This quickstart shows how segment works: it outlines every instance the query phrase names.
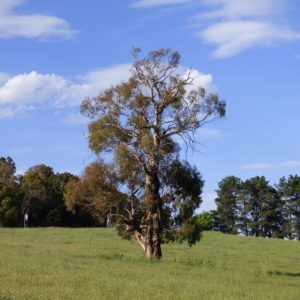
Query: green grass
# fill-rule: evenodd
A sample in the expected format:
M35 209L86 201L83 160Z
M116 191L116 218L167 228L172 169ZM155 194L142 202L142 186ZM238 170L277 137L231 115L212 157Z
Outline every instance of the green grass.
M201 242L191 249L185 244L171 244L163 246L163 258L159 263L145 258L143 252L137 244L119 238L113 229L75 229L42 228L38 229L0 229L0 300L17 299L73 299L202 299L207 300L230 299L280 299L300 299L300 242L241 237L214 233L205 233Z

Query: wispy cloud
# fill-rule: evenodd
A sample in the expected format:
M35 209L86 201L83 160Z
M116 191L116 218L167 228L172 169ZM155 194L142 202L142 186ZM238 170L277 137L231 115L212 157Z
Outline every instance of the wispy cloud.
M273 164L265 163L255 163L253 164L248 164L241 166L241 169L254 170L259 170L270 169L274 167L274 165Z
M217 129L209 128L200 128L197 132L196 134L199 139L207 138L209 139L214 138L214 139L223 137L224 135L224 134L221 130Z
M216 58L225 58L233 56L255 46L270 46L275 45L278 43L292 41L300 38L300 34L292 31L286 28L282 28L265 22L253 21L230 21L228 22L218 23L209 27L200 33L199 35L203 40L204 42L217 45L217 49L213 51L212 55Z
M71 114L66 117L65 118L63 121L64 124L69 125L85 125L87 124L89 120L85 117L82 115L78 113L74 113L76 114Z
M140 8L147 8L156 6L175 5L191 2L193 0L139 0L134 2L130 5L133 7Z
M250 1L230 0L214 0L212 1L204 0L204 4L208 7L208 11L199 14L194 20L195 24L200 26L198 35L204 43L208 43L218 47L213 51L212 55L217 58L226 58L240 53L250 48L257 46L270 46L293 41L300 39L300 32L292 30L289 25L285 20L286 12L291 2L284 0L254 0Z
M189 1L192 5L193 11L189 21L189 26L198 31L197 35L203 43L210 44L216 47L211 54L215 58L227 58L236 55L254 47L268 47L284 43L300 40L300 31L292 29L289 18L288 13L293 4L292 0L215 0L167 1L143 0L134 2L134 7L146 8L161 5L178 5Z
M296 168L300 167L300 160L296 160L292 161L287 161L280 164L279 166L283 168L293 168L298 167Z
M280 163L260 163L248 164L241 166L241 169L252 170L260 170L273 169L292 168L300 168L300 160L293 160L291 161L287 161Z
M32 106L28 106L23 105L17 106L1 106L0 104L0 119L6 119L11 118L17 115L19 116L23 116L31 110L33 109Z
M11 38L15 37L34 38L42 39L59 38L71 38L76 35L76 31L72 29L70 24L65 20L55 16L50 16L42 14L25 14L17 13L15 9L20 7L23 4L28 0L0 0L0 38Z
M300 59L300 54L296 54L295 57L296 59Z
M18 156L28 156L28 155L33 153L31 152L35 149L31 146L22 146L17 148L15 147L9 151L13 157Z

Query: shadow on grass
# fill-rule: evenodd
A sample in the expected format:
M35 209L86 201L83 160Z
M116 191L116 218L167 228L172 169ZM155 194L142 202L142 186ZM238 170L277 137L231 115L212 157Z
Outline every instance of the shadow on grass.
M271 275L276 275L287 276L296 277L300 277L300 272L294 272L296 273L291 272L287 272L275 271L268 271L268 274Z

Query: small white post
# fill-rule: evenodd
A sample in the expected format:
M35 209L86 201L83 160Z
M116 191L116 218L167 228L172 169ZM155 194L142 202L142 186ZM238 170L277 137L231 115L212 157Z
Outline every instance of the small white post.
M24 215L24 229L26 227L28 219L28 215L26 212Z

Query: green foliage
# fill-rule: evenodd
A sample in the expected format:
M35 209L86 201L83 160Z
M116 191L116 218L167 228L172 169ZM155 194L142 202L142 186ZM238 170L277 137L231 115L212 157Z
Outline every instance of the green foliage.
M202 201L201 195L204 182L201 175L196 168L191 166L188 162L182 162L178 160L174 160L170 166L165 166L164 173L161 180L164 186L165 192L162 199L166 205L164 211L164 227L166 231L164 236L166 240L174 241L176 240L180 242L187 241L189 245L192 245L199 241L201 236L201 228L193 217L194 212L200 205Z
M20 225L21 221L20 213L21 199L22 195L18 188L16 181L15 175L16 167L11 157L3 158L5 157L0 157L0 226L5 226L16 227Z
M231 233L236 233L237 231L236 221L237 217L237 203L240 191L241 182L239 178L232 176L230 176L225 178L218 184L219 188L217 191L217 198L215 199L217 206L217 216L219 220L219 227L222 232Z
M56 183L56 177L54 173L52 168L45 165L37 165L32 167L24 174L22 182L21 187L25 195L22 210L29 215L28 225L33 226L53 225L55 224L50 224L45 221L50 210L56 208L59 203L58 202L62 199L59 194L61 192L58 187Z
M115 203L121 202L123 195L117 189L115 182L114 173L112 168L100 161L97 161L87 166L81 178L77 178L69 181L66 185L64 191L64 196L68 209L74 213L81 211L89 214L96 220L105 220L112 207Z
M16 166L11 158L0 158L0 170L2 170L0 177L0 227L19 227L24 225L24 213L28 214L29 218L26 224L28 226L86 226L99 225L99 222L93 218L89 212L85 212L80 209L74 214L67 211L63 194L65 187L70 180L75 180L77 177L67 172L59 174L55 174L52 168L42 164L34 166L28 169L24 176L14 176Z
M0 226L7 227L19 227L21 223L21 213L20 209L22 201L22 193L19 189L16 183L10 183L6 184L0 184Z
M203 229L201 230L209 231L207 230L212 230L214 221L214 213L205 211L199 214L198 214L194 217L195 223L196 223Z
M283 225L283 234L290 239L295 237L300 241L300 176L295 175L291 175L287 178L281 177L279 183L277 186L278 192L283 202L282 209L283 217L285 221Z
M50 209L46 216L45 221L43 222L45 225L46 226L61 226L63 223L63 219L62 221L63 215L63 211L61 208L57 207L56 208Z
M200 241L202 229L200 225L192 219L193 220L184 222L176 232L175 237L174 239L179 241L180 242L187 241L190 247L191 246L196 244L196 242Z
M266 179L262 176L258 176L242 181L238 178L231 176L224 179L219 183L218 198L216 199L217 209L214 219L214 229L232 233L240 232L247 235L280 238L300 239L300 216L299 212L300 202L300 176L291 176L287 179L284 177L280 179L279 184L272 187Z
M11 157L3 158L5 157L0 157L0 183L3 184L8 184L13 183L15 178L14 176L16 171L16 167L14 162L12 158Z
M19 208L15 206L10 206L12 207L7 207L3 212L3 208L2 206L1 213L2 225L6 227L17 227L20 223L20 210Z
M281 209L281 202L279 198L275 189L270 186L268 181L263 177L255 177L245 181L245 183L243 184L247 199L247 204L245 209L249 212L249 216L250 220L249 225L250 234L256 236L280 237L280 232L282 224L281 215L280 213Z

